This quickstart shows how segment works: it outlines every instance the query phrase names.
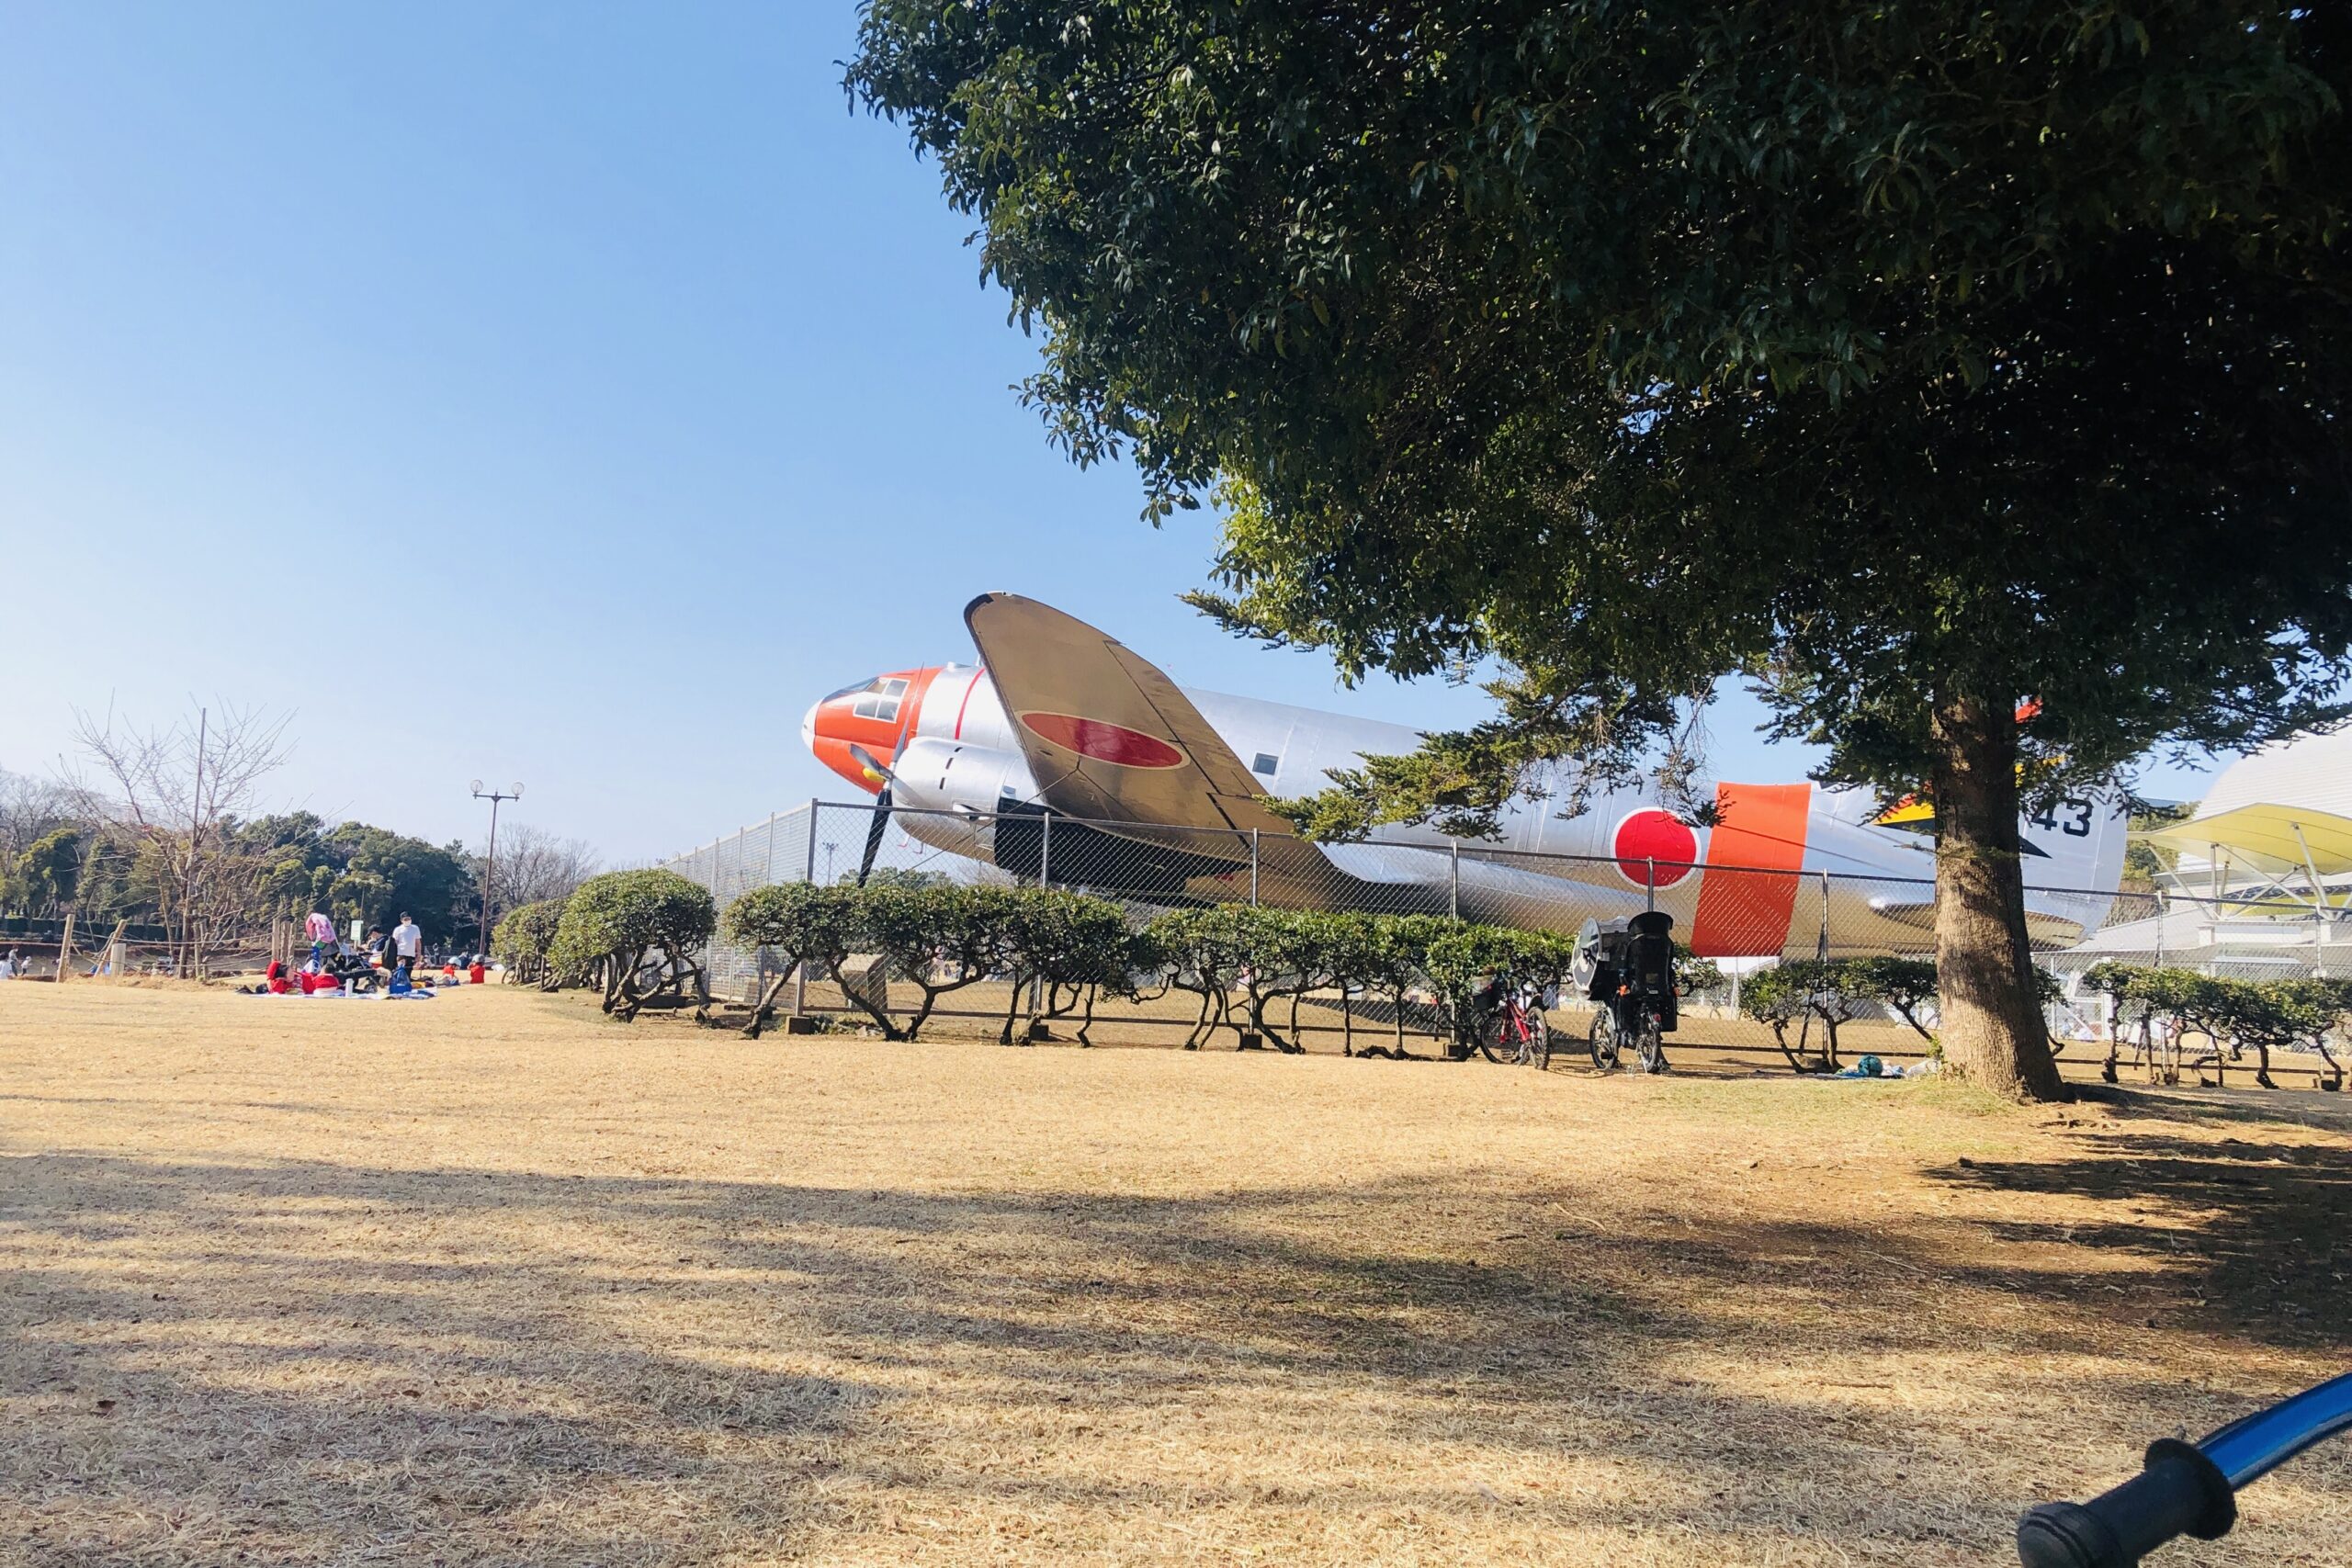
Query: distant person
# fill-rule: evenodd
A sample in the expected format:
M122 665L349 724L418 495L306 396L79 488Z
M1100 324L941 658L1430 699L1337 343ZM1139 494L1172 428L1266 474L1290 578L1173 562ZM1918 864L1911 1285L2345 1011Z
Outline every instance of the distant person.
M322 946L334 943L336 940L335 927L333 919L323 911L314 910L306 917L304 927L306 939L315 945Z
M17 976L17 954L13 950L7 954L0 957L0 981L10 980Z
M468 983L478 986L486 983L486 968L481 954L476 954L467 970Z
M403 912L400 921L391 933L394 951L397 959L413 973L417 966L422 949L423 933L407 913Z
M371 926L368 931L366 941L367 953L371 964L388 969L392 966L395 956L391 950L390 938L380 926Z

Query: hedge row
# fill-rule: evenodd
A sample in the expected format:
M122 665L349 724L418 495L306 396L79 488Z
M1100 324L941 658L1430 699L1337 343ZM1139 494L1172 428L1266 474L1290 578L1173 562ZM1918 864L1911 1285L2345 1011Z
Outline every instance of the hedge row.
M887 987L843 985L845 995L889 1039L915 1039L945 996L990 977L1012 982L999 1039L1012 1043L1022 1021L1077 1016L1082 1042L1101 997L1144 1000L1179 989L1200 999L1184 1047L1196 1049L1221 1028L1296 1052L1298 1000L1310 992L1337 990L1386 1000L1393 1043L1364 1052L1403 1055L1409 998L1433 996L1433 1023L1459 1040L1474 992L1487 976L1506 972L1544 987L1566 980L1575 943L1565 936L1415 916L1291 911L1231 904L1170 911L1136 929L1118 903L1044 888L880 883L867 887L776 885L742 894L718 919L710 893L674 873L649 869L591 877L569 899L520 906L500 920L492 946L513 978L547 985L596 985L606 1010L628 1019L659 995L707 997L698 953L719 929L736 944L768 949L772 963L752 1014L756 1035L783 986L799 967L842 976L857 956L874 957L880 974L914 986L922 999L903 1021L888 1006ZM2175 1043L2202 1033L2216 1054L2257 1053L2257 1081L2267 1087L2270 1049L2315 1049L2342 1083L2326 1037L2352 1026L2352 979L2239 980L2109 961L2086 972L2086 987L2113 999L2117 1038L2163 1021ZM1932 1042L1922 1010L1937 994L1936 964L1927 958L1873 957L1819 962L1792 960L1746 976L1738 992L1741 1012L1768 1025L1793 1066L1837 1065L1839 1026L1881 1004ZM1720 989L1723 977L1710 961L1678 958L1678 985L1686 994ZM1352 1008L1341 1008L1347 1051L1358 1055ZM1820 1025L1820 1062L1799 1059ZM2045 1001L2058 998L2056 979L2038 970Z
M2248 1047L2257 1054L2256 1083L2270 1088L2269 1051L2295 1046L2318 1052L2330 1072L2323 1087L2340 1088L2344 1072L2329 1049L2328 1037L2352 1026L2352 979L2318 977L2255 981L2208 976L2186 969L2143 966L2109 961L2086 971L2085 985L2113 1000L2116 1040L2136 1030L2143 1050L2151 1048L2153 1026L2163 1022L2175 1047L2193 1034L2203 1034L2211 1044L2211 1060L2240 1057ZM2111 1050L2105 1075L2113 1081L2116 1053Z
M1023 1021L1077 1016L1082 1042L1102 997L1148 1000L1175 989L1198 997L1199 1009L1183 1044L1196 1049L1221 1028L1296 1052L1298 1001L1310 992L1337 990L1386 1000L1392 1043L1376 1054L1403 1054L1408 1000L1415 992L1434 995L1438 1021L1447 1028L1468 1015L1471 994L1485 977L1504 971L1545 986L1566 978L1575 945L1563 936L1456 922L1437 917L1297 911L1231 904L1169 911L1136 929L1118 903L1056 889L941 886L824 886L795 883L752 889L729 907L722 926L729 942L767 950L772 965L754 1004L754 1033L791 975L802 965L840 976L857 955L875 958L882 974L915 987L921 1000L904 1019L889 1008L885 987L844 984L847 1000L890 1039L915 1039L946 995L989 978L1012 982L998 1038L1012 1043ZM1343 1049L1357 1055L1353 1007L1342 1005ZM1717 980L1712 964L1689 968L1685 982L1701 987Z
M1938 995L1937 966L1931 958L1885 955L1830 960L1787 960L1743 977L1739 997L1740 1012L1769 1026L1785 1056L1803 1071L1839 1066L1839 1026L1860 1018L1873 1005L1883 1007L1932 1045L1935 1036L1923 1014ZM2055 976L2039 968L2035 971L2040 999L2046 1004L2060 999L2064 991ZM1807 1061L1802 1053L1816 1050L1816 1058ZM1789 1038L1792 1029L1799 1035L1793 1045Z

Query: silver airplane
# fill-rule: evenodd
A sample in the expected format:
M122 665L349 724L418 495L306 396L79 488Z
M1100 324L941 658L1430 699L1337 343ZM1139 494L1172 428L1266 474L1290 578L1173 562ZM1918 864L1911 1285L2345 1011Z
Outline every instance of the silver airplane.
M1044 604L1010 594L985 594L965 611L981 662L899 670L830 694L808 709L802 736L819 761L876 799L864 864L869 869L890 824L935 849L1058 884L1176 903L1253 898L1270 906L1436 913L1560 932L1654 907L1674 915L1677 933L1700 955L1729 957L1920 952L1933 929L1932 809L1915 800L1883 811L1871 792L1809 784L1714 783L1713 824L1692 823L1642 790L1597 791L1574 817L1562 814L1560 779L1542 780L1502 812L1496 839L1462 840L1417 825L1381 828L1361 843L1302 841L1263 799L1319 790L1329 771L1416 749L1419 733L1403 727L1174 685L1163 672L1104 633ZM2127 824L2108 804L2079 798L2024 817L2030 929L2037 946L2069 946L2103 921L2120 877Z

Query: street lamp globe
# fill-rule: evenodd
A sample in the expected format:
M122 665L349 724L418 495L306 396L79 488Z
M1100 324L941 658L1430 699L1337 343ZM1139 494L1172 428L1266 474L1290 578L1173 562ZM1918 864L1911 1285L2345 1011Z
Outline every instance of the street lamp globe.
M469 790L477 795L481 792L482 781L478 778L469 783Z

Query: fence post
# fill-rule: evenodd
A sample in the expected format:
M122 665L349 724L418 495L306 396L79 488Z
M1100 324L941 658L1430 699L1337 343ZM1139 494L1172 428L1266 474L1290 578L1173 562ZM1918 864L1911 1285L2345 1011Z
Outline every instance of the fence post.
M1821 904L1819 953L1825 961L1829 955L1831 874L1826 870L1821 873Z
M1655 911L1656 880L1655 876L1656 863L1655 854L1646 857L1645 893L1645 908L1647 911Z
M1460 878L1460 851L1458 840L1450 843L1450 918L1457 921L1460 918L1459 902Z
M1051 813L1049 809L1041 818L1041 849L1039 883L1041 887L1050 888L1050 833Z
M813 885L820 802L813 796L808 804L808 816L804 870L804 884ZM793 1016L805 1016L807 982L806 962L796 968Z
M1259 879L1260 874L1260 829L1253 827L1250 830L1250 901L1252 907L1257 907L1260 899Z

